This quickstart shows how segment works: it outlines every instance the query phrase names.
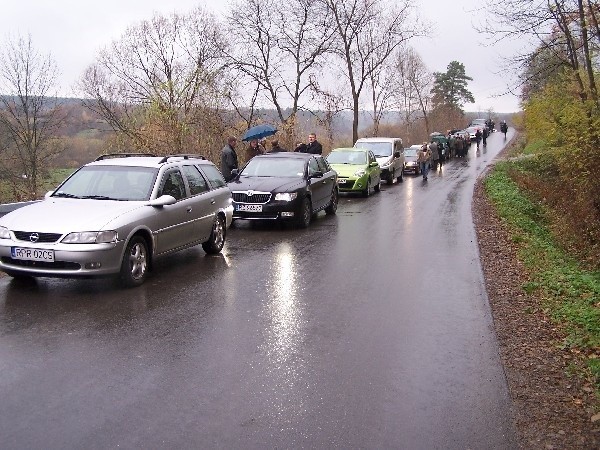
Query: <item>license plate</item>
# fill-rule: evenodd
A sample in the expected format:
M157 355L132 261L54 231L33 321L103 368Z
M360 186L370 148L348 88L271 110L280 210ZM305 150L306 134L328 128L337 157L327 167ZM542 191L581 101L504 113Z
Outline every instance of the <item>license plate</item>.
M248 204L240 204L235 206L237 211L252 212L262 212L262 205Z
M345 184L347 180L345 179L338 178L338 184Z
M39 249L25 248L15 247L11 247L11 255L13 259L35 261L54 262L54 251L52 250Z

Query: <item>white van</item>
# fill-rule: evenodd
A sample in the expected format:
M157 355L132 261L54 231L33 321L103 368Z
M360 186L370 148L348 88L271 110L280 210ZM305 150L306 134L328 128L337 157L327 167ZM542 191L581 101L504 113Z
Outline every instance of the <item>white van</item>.
M355 148L365 148L373 152L381 168L381 178L386 180L388 184L392 184L396 177L398 182L403 182L403 172L405 160L404 155L404 150L401 138L377 137L358 139L354 145Z

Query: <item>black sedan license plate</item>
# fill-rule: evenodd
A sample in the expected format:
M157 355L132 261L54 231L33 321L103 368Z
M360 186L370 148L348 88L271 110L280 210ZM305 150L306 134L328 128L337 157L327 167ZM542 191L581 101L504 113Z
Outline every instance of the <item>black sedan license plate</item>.
M262 212L262 205L250 204L240 204L236 205L236 211L253 212Z
M11 255L13 259L35 261L54 262L54 250L38 249L16 247L11 247Z

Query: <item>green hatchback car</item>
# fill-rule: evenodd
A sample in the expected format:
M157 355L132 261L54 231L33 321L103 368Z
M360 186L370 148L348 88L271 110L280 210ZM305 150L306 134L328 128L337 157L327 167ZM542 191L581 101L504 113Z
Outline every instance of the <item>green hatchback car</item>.
M368 197L373 189L376 193L380 191L381 177L381 169L372 151L361 148L337 148L332 150L326 159L338 175L338 187L340 192L359 192Z

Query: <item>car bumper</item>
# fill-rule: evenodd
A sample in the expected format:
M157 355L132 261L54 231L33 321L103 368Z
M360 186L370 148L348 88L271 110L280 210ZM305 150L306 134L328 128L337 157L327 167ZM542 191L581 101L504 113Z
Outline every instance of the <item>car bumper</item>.
M26 275L56 277L89 277L110 275L119 273L121 266L124 242L101 244L35 244L26 242L7 240L0 240L0 270L16 272ZM54 262L27 260L13 258L11 251L13 247L26 249L52 251L54 256Z
M338 190L341 192L345 192L362 191L366 188L367 184L367 177L353 178L350 177L346 178L342 177L338 177Z
M301 209L301 199L296 198L292 201L274 201L264 204L260 204L261 210L259 211L242 211L238 209L247 205L257 206L258 205L243 203L233 202L233 219L252 220L295 220L299 217Z
M404 166L404 172L415 173L417 173L419 170L419 165L415 163L414 165L408 165Z

